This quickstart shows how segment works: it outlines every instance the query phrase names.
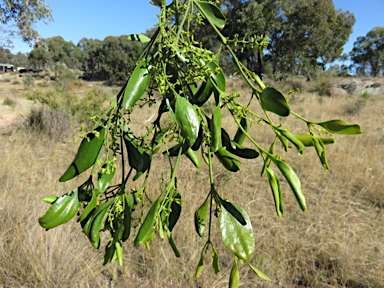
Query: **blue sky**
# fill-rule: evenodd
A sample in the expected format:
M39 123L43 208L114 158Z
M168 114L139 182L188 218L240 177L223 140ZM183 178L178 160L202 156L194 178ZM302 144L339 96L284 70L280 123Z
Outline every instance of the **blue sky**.
M46 0L46 4L50 4L54 21L46 25L42 22L37 24L37 29L42 37L47 38L60 35L67 41L71 41L76 45L82 37L104 40L103 39L108 36L119 36L124 34L141 33L152 27L158 20L156 14L160 9L150 4L148 0L115 0L111 1L99 0ZM344 47L344 52L348 53L353 48L353 44L359 36L363 36L374 27L379 26L384 26L384 0L334 0L335 8L354 13L356 18L356 22L349 40ZM28 52L32 50L28 45L19 41L14 41L15 47L12 51L13 53L22 52Z

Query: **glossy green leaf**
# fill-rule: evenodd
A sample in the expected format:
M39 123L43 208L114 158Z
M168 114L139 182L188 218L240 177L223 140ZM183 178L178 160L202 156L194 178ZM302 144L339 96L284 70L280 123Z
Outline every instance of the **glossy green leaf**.
M47 196L42 199L42 200L47 203L52 204L60 197L57 196Z
M329 169L328 163L327 162L325 146L324 145L320 138L316 135L312 133L311 135L313 143L313 145L322 164L322 165L327 172Z
M205 229L207 222L207 218L206 218L209 201L210 198L208 197L202 205L195 211L194 218L195 227L196 231L200 237L204 237Z
M99 194L94 190L92 190L92 196L91 200L87 205L80 217L79 216L78 222L80 222L84 220L92 210L96 207L97 203L98 196Z
M98 137L96 137L94 133L90 133L86 136L89 138L89 142L85 137L82 141L80 145L77 153L74 159L64 174L60 177L59 181L62 182L68 181L84 172L92 166L93 166L96 161L104 142L105 134L106 129L100 126L95 129Z
M220 105L217 105L217 106L214 110L212 117L212 119L209 123L211 135L211 152L215 152L222 147L222 142L221 129L222 131L221 124L221 109Z
M198 278L202 271L204 267L204 254L202 251L200 259L198 263L198 265L196 269L195 276L195 278Z
M269 281L271 281L271 279L270 279L263 273L250 264L248 261L246 261L250 268L260 277Z
M265 173L267 168L268 168L271 162L271 158L268 156L267 156L264 162L263 168L261 172L261 177L264 176ZM275 141L276 139L271 143L269 150L268 151L269 154L273 155Z
M137 171L137 173L133 180L137 180L143 173L149 169L151 163L151 159L150 155L143 150L137 143L133 135L129 129L127 133L124 130L123 137L127 149L128 157L128 161L130 166Z
M145 35L143 34L132 34L128 36L127 35L127 40L130 41L137 41L142 43L146 43L150 41L151 41L151 39Z
M249 259L252 255L255 249L255 242L251 222L246 212L240 207L234 204L233 204L236 209L241 213L246 222L246 225L241 225L238 220L229 213L226 209L222 209L219 218L219 226L221 233L222 239L227 248L234 254L239 258L243 260Z
M39 223L42 227L46 229L50 229L58 226L67 222L75 216L80 206L80 203L78 199L78 187L70 192L67 193L58 198L50 207L45 214L45 215L39 218Z
M180 199L178 200L180 203L178 203L174 200L171 205L171 211L169 215L169 221L168 228L171 233L173 229L179 219L181 212L182 207L181 205L181 196L180 194L176 192L177 194L172 197L175 199Z
M197 151L192 150L192 148L190 148L186 151L185 155L192 161L196 168L201 168L201 162L198 154Z
M346 134L348 135L359 134L361 133L361 129L359 125L355 124L351 124L346 121L342 120L332 120L323 122L316 123L316 124L321 126L327 130L329 132L335 134Z
M131 229L132 212L131 207L129 201L129 195L125 194L124 194L123 198L124 204L124 211L123 213L124 217L123 221L124 227L124 231L121 239L123 242L127 241L130 235Z
M94 248L98 249L100 244L100 235L99 233L101 229L105 219L108 212L109 207L113 204L112 200L105 203L98 208L95 212L93 218L92 216L92 221L89 232L88 237L90 241Z
M115 253L116 247L114 242L112 241L110 241L109 244L106 245L105 250L105 254L103 260L103 265L105 265L110 261L111 261Z
M300 133L302 134L298 134L294 135L296 139L297 139L302 142L304 146L309 147L309 146L313 146L313 143L311 135L308 133ZM331 138L327 138L319 137L321 141L322 141L324 145L331 144L333 144L335 141L335 139Z
M158 211L158 207L160 202L160 196L153 204L148 213L143 223L140 228L138 233L134 241L134 245L136 246L143 242L144 237L148 234L150 230L153 225L155 217Z
M284 98L283 94L274 88L270 87L266 87L260 94L260 96L261 106L266 110L272 112L280 116L287 117L290 113L290 108L285 97Z
M169 231L168 229L167 234L169 242L169 243L171 247L174 252L175 256L178 258L180 258L180 254L176 246L172 237L172 235Z
M146 244L156 236L156 231L153 231L149 233L144 236L140 242L140 243L145 244Z
M222 70L218 64L214 62L210 62L208 65L209 70L210 68L211 74L210 73L211 79L212 79L220 91L216 91L219 92L225 92L226 88L226 79L224 74ZM215 104L220 104L216 101L217 103Z
M284 212L284 210L282 194L280 183L278 176L273 172L273 170L268 167L269 168L266 168L267 173L270 186L273 194L275 205L276 212L278 216L279 217L283 216Z
M108 188L114 176L115 172L115 168L113 167L108 167L107 171L105 168L107 168L106 165L103 165L101 170L98 172L97 176L98 190L102 193Z
M286 138L296 147L298 151L298 155L302 155L304 151L303 150L305 146L304 145L300 140L295 137L292 133L287 130L283 129L280 129L275 127L275 130L279 132L282 136Z
M226 18L220 9L212 3L210 2L194 0L194 2L203 16L207 19L213 24L219 28L223 29L226 23Z
M231 153L223 147L221 147L215 154L216 156L226 169L232 172L236 172L241 169L242 165L240 161L237 159L235 155Z
M133 107L136 103L144 94L148 88L151 75L150 72L152 66L150 64L150 59L145 59L136 66L127 84L124 94L123 101L122 105L124 109L129 110Z
M219 198L221 206L235 218L239 221L240 224L244 226L245 225L247 224L241 213L236 209L232 203L225 200L220 197Z
M219 262L219 258L216 250L212 244L212 255L211 253L212 261L212 265L214 272L214 274L216 274L220 271Z
M118 262L120 266L123 266L123 254L122 247L120 243L121 242L115 242L115 246L116 250L115 249L117 256Z
M246 159L254 159L258 157L259 155L259 154L256 150L248 148L245 148L233 141L232 141L235 147L235 149L230 148L226 147L228 151L237 156Z
M206 103L209 99L213 92L213 86L211 81L210 78L206 77L205 80L200 86L198 90L193 96L191 99L191 102L196 105L200 107Z
M229 288L237 288L239 284L240 279L239 272L237 264L237 257L234 257L234 262L230 273L229 284Z
M301 184L300 180L293 170L289 165L282 161L274 157L271 157L271 159L274 163L279 169L287 181L291 188L302 210L305 211L306 209L305 197L304 196L301 189Z
M246 137L246 136L242 129L238 128L234 138L233 141L240 145L243 143ZM240 124L243 129L247 132L248 129L247 120L246 118L241 118L240 120Z
M189 147L192 147L198 138L200 126L200 120L198 115L195 109L191 103L186 99L180 96L176 96L175 113L175 117L178 125L181 131L181 135L185 138Z

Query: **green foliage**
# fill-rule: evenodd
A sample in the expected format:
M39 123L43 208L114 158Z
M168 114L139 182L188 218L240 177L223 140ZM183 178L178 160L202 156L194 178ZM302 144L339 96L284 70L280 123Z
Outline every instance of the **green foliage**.
M17 101L11 98L7 97L4 100L2 105L6 105L11 107L15 107L17 103Z
M284 210L282 199L283 193L279 177L272 171L273 167L279 171L291 189L301 210L305 211L307 206L299 177L281 155L274 152L275 144L280 143L286 152L293 147L301 156L306 148L315 150L325 170L329 170L323 139L330 134L360 134L360 126L341 120L317 122L303 118L289 106L286 96L274 87L267 87L260 77L250 70L238 59L232 46L237 44L258 51L267 45L265 37L237 38L229 39L218 29L225 28L226 18L213 1L186 0L183 4L176 0L166 7L164 0L155 4L161 7L158 27L140 55L130 78L104 113L93 113L93 127L88 131L81 129L83 139L76 155L60 179L65 182L92 168L88 180L73 191L78 191L80 226L94 248L105 245L104 265L117 259L123 266L122 244L130 237L132 227L139 227L132 243L136 246L142 244L149 250L151 240L158 235L161 239L167 239L176 257L181 257L171 233L177 226L183 206L183 192L177 188L177 176L181 157L187 156L198 169L201 165L199 153L208 167L209 180L207 194L200 198L202 204L194 214L196 233L205 240L195 275L197 278L202 271L207 250L211 247L212 268L215 274L220 271L219 254L213 245L212 226L214 220L218 222L223 242L236 257L230 278L230 287L236 287L240 279L236 259L245 260L252 271L265 280L271 280L250 264L249 260L256 249L251 220L245 210L222 196L219 187L220 178L215 176L214 169L221 165L233 174L243 168L242 159L259 159L263 165L261 176L267 172L278 216L283 216ZM226 93L226 81L219 60L222 49L231 55L239 72L252 92L243 106L236 99L242 95ZM157 195L152 200L147 183L151 170L152 159L162 149L169 159L170 171ZM161 104L156 110L158 115L141 136L135 135L131 128L131 113L145 106L153 107L155 92L161 94ZM205 20L221 42L219 52L215 54L196 41L191 30L193 25L201 25ZM270 113L278 115L281 122L288 117L296 117L308 131L303 137L305 144L297 138L281 123L274 123ZM68 200L68 214L64 214L62 209L49 208L45 217L52 221L41 221L44 228L51 228L73 216L72 209L75 204ZM270 145L264 147L252 137L251 129L256 129L265 125L275 136ZM221 116L224 112L229 114L239 128L235 135L229 135L221 125ZM109 186L116 169L122 169L122 178L116 180L116 185ZM251 142L252 148L241 147L245 137ZM100 233L109 233L107 243L102 243ZM249 107L259 105L263 115L258 114ZM214 109L206 109L204 104L208 101L214 103ZM118 40L110 38L107 45L117 46ZM45 101L55 104L52 97L44 97ZM178 141L177 145L169 148L168 143ZM168 117L165 128L161 117ZM130 37L139 41L143 42L141 37ZM95 174L97 178L97 188L94 184ZM56 215L58 219L54 221L52 215ZM143 181L135 182L140 176ZM217 157L219 161L213 161L213 157Z
M0 5L0 21L2 24L0 31L5 36L0 39L0 47L5 46L12 47L12 38L19 36L23 39L22 40L29 43L33 40L38 40L38 34L34 26L35 23L40 20L45 20L47 24L51 19L51 10L44 0L22 1L4 0Z
M35 80L33 76L29 74L28 74L24 76L23 81L24 85L28 87L32 87L35 86Z
M357 41L354 44L353 50L349 53L350 59L354 62L356 66L356 70L357 74L364 75L378 76L382 73L384 73L384 27L378 26L368 32L366 36L358 37Z

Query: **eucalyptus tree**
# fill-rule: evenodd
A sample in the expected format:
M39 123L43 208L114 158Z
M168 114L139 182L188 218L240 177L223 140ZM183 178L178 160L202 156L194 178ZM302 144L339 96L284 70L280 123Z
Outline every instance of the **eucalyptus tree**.
M374 28L370 31L364 36L358 37L353 49L349 54L351 59L354 63L358 74L376 76L378 76L382 73L384 73L384 27L378 27Z
M46 24L52 19L51 15L52 11L44 0L0 0L0 31L4 35L0 37L0 46L6 47L4 46L12 47L12 38L19 37L24 41L29 43L33 40L39 41L38 31L37 33L35 26L37 21L44 20Z

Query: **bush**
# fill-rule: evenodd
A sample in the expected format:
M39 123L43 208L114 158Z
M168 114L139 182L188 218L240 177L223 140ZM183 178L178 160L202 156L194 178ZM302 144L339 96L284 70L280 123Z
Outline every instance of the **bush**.
M31 87L35 86L35 80L33 76L31 75L26 75L23 80L24 85L27 87Z
M3 106L4 105L12 107L15 107L17 103L17 101L8 97L6 97L3 102Z
M21 84L21 82L17 80L16 80L12 82L13 85L17 85Z
M298 89L301 92L303 92L307 90L307 82L305 77L300 75L298 76L289 76L286 80L286 85L290 87L290 89L294 90Z
M43 106L42 108L37 109L33 108L27 118L27 127L39 132L46 134L54 140L61 141L70 137L73 133L73 129L72 118L61 110L54 110L47 106Z

